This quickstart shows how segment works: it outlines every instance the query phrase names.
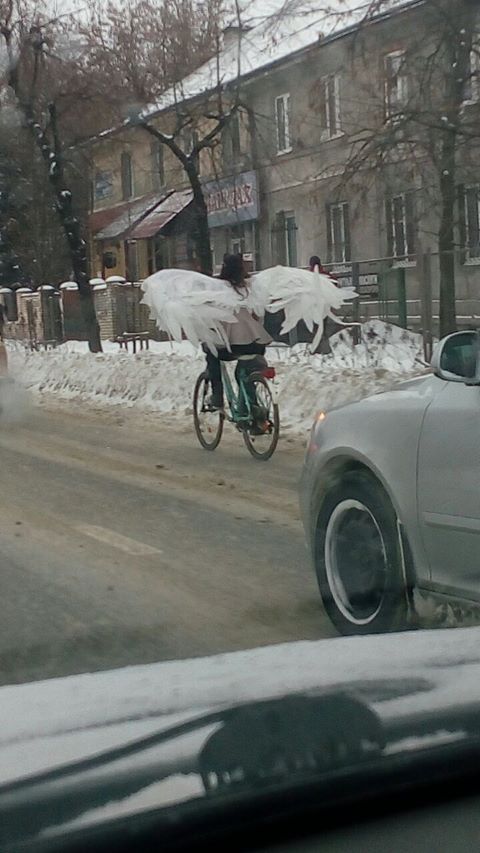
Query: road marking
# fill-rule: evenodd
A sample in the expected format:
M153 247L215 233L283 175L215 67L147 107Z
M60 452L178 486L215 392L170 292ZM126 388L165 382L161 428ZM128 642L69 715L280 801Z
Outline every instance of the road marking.
M136 556L148 556L162 554L163 552L159 549L120 534L115 531L95 525L83 524L74 526L76 530L83 534L131 555Z

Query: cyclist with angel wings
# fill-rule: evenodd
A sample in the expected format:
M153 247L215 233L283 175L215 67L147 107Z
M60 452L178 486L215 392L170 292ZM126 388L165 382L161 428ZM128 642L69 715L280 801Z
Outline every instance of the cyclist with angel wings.
M231 286L240 298L239 305L234 322L224 323L228 346L219 347L216 354L209 349L207 345L202 345L206 354L208 371L212 388L212 396L209 402L212 409L224 409L223 388L220 361L239 360L236 375L240 365L248 372L261 369L267 365L264 355L267 345L273 341L252 309L248 307L250 286L242 256L237 254L228 254L224 257L219 279ZM242 300L246 303L242 307Z
M242 258L238 255L226 255L219 279L195 271L179 269L166 269L149 276L142 284L144 295L141 303L148 306L158 328L173 340L180 342L186 339L195 345L202 345L207 357L212 393L211 405L218 408L224 404L220 362L224 360L236 360L256 370L265 366L264 356L265 347L272 341L261 321L265 313L284 312L281 334L287 334L302 321L313 335L312 352L316 351L322 337L325 317L330 317L339 323L333 312L357 295L352 288L338 288L327 275L314 271L278 266L261 271L247 278ZM264 359L260 365L251 358Z

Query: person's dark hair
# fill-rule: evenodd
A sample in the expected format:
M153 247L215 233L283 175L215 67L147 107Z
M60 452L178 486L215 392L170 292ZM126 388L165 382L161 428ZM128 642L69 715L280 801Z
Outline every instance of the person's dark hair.
M319 256L315 255L310 258L309 263L309 267L312 272L315 268L317 266L321 267L321 260Z
M237 291L244 285L246 274L243 258L241 254L226 254L223 259L223 264L220 274L220 278L230 283Z

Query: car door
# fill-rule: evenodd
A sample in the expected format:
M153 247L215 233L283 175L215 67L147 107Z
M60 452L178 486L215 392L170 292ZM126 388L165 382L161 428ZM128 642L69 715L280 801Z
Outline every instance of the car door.
M430 564L432 582L467 595L480 596L480 387L472 387L457 381L446 381L426 412L419 444L418 475L418 507L423 538Z

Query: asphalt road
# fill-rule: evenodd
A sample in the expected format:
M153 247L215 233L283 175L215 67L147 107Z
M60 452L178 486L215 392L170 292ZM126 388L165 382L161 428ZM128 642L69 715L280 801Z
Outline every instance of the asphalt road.
M297 507L297 484L304 448L283 438L275 457L267 464L250 459L240 437L230 430L214 455L198 447L187 416L183 427L156 417L117 410L110 412L66 406L61 410L36 409L20 424L0 424L0 557L1 561L0 684L11 683L133 664L209 654L299 639L315 639L333 634L321 608L315 583L306 555Z

